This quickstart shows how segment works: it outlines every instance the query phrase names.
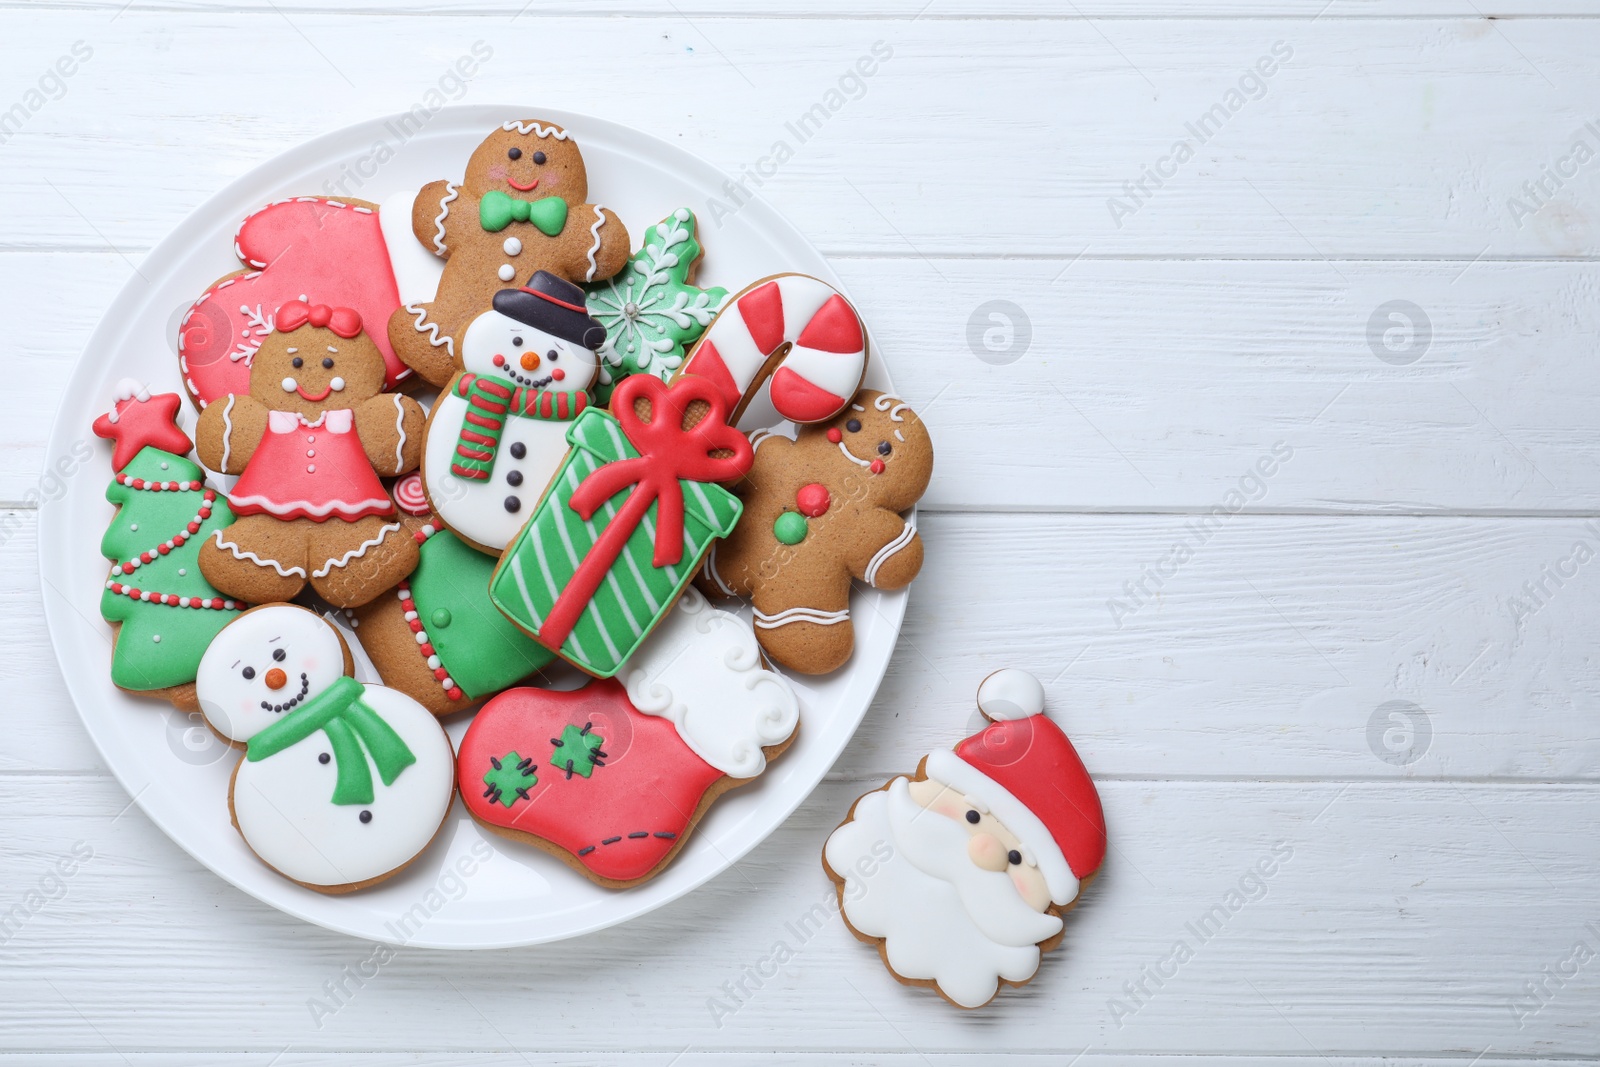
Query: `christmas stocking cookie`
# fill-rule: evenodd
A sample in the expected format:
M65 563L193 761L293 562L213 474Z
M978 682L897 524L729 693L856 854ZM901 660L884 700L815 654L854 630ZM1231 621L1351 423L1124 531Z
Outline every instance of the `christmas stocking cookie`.
M753 600L756 630L765 654L776 663L807 674L827 673L844 664L853 651L853 627L849 616L851 580L889 591L909 584L919 572L924 552L918 534L901 514L920 498L932 477L933 449L925 425L902 400L865 389L829 424L802 427L794 440L761 431L751 435L756 454L751 472L736 488L745 510L731 536L713 546L700 581L707 592Z
M492 308L477 316L465 332L461 346L463 372L452 378L434 405L426 424L422 472L425 491L440 520L466 543L497 558L526 521L567 450L567 429L588 408L598 363L595 351L604 336L603 327L584 312L582 289L542 270L523 288L505 288L494 294Z
M119 382L114 409L94 421L95 434L116 441L113 457L114 476L105 495L118 508L102 540L102 553L113 562L101 601L101 614L113 627L112 682L123 690L167 699L184 710L197 709L193 683L202 654L214 636L247 606L221 594L204 579L197 561L202 541L234 520L225 499L204 484L204 471L187 457L192 443L174 421L182 399L175 394L150 395L137 381Z
M434 181L415 196L411 222L415 240L446 263L434 299L406 304L389 318L388 335L399 357L430 383L441 387L460 369L460 334L474 318L490 307L493 294L542 270L570 282L596 282L613 276L627 260L632 245L625 227L612 211L588 202L587 170L576 142L558 125L533 120L508 122L488 136L470 156L462 183Z
M395 486L396 504L407 513L401 523L419 545L419 562L412 574L393 589L350 614L360 642L385 684L406 693L438 716L462 710L534 674L557 657L521 632L490 603L487 590L495 559L471 548L453 534L438 527L421 494L418 476L412 474Z
M384 392L384 360L354 310L294 301L283 305L275 314L275 327L252 358L249 393L227 395L203 410L196 433L199 456L211 469L240 476L229 497L236 520L202 545L198 563L207 580L229 596L257 603L289 600L308 583L331 605L355 607L388 590L415 568L418 548L394 517L394 507L378 476L398 476L416 468L421 449L422 408L409 397Z
M602 679L571 693L515 688L489 701L474 719L462 741L457 763L460 792L472 816L492 831L547 851L599 884L621 888L649 880L669 863L717 795L754 777L793 740L800 708L792 688L782 677L763 668L749 625L737 616L711 608L691 589L624 669L626 684Z
M272 331L278 307L309 293L331 304L353 308L365 322L378 324L379 330L372 339L385 360L385 388L393 388L414 373L395 356L383 328L402 301L397 281L419 273L404 247L394 259L383 232L392 228L382 216L393 215L409 230L409 200L401 207L307 195L277 201L246 217L236 234L233 249L247 269L227 275L206 289L180 322L178 344L181 369L190 396L201 409L223 396L250 392L250 369L255 353Z
M247 611L218 633L199 665L197 685L201 709L211 727L225 739L245 745L245 755L232 777L228 799L234 824L252 851L279 874L319 892L342 893L376 884L406 867L429 845L443 823L453 796L453 754L448 738L429 711L400 692L354 680L350 654L337 630L311 611L292 605L270 605Z
M859 798L825 845L822 864L838 889L840 909L857 938L877 946L890 971L902 982L929 987L960 1008L980 1008L996 995L1001 983L1021 985L1035 976L1042 952L1059 945L1064 927L1061 917L1100 867L1106 848L1106 829L1097 790L1068 738L1043 712L1044 690L1036 678L1020 670L1002 670L988 677L979 688L977 703L992 725L954 747L928 754L912 778L900 777Z

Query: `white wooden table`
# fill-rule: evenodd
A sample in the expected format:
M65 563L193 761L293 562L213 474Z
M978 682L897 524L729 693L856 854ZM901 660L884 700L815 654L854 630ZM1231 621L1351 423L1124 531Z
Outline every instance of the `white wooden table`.
M1179 1054L1230 1062L1519 1062L1600 1056L1600 653L1600 473L1600 214L1600 8L1591 0L1212 0L832 0L741 6L731 0L533 0L524 13L491 0L363 0L334 15L317 0L164 0L159 10L112 0L0 3L0 111L22 104L0 149L0 372L19 395L0 427L4 714L0 738L0 914L23 907L0 944L0 1051L28 1064L737 1063L774 1051L792 1062L968 1063L1005 1050L1045 1063L1166 1063ZM573 943L475 955L402 950L370 977L373 947L293 921L220 882L155 831L107 772L72 711L41 626L34 515L52 412L93 325L149 247L222 183L309 136L427 100L429 95L585 111L667 136L739 178L810 232L857 298L905 393L933 427L940 463L921 516L929 553L889 675L856 740L820 790L737 869L655 915ZM970 731L976 682L1003 664L1034 669L1103 791L1113 851L1034 984L971 1016L896 983L837 920L802 943L787 926L829 893L818 850L853 796ZM1248 869L1275 847L1293 851L1275 878L1230 899ZM746 975L782 940L795 959L757 989ZM1223 930L1201 944L1186 924L1233 899ZM481 39L494 55L464 84L449 71ZM59 84L45 75L79 40L93 54ZM69 880L46 874L79 841L94 853ZM850 73L877 41L893 54L859 82ZM709 1002L744 980L733 1014L715 1021ZM807 139L789 127L818 104Z

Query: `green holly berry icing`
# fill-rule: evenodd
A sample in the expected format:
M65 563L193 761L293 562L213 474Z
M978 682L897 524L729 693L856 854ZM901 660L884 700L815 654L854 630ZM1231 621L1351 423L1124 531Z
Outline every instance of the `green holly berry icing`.
M807 533L808 524L806 518L797 512L788 511L780 515L774 523L774 536L780 542L786 545L795 545L803 541Z
M234 520L225 497L217 492L208 504L204 489L136 488L137 484L203 483L204 473L194 462L169 452L148 446L140 450L108 486L105 497L119 508L101 542L101 552L114 563L102 594L101 613L106 621L121 624L113 650L112 682L131 691L150 691L193 682L204 650L219 631L244 609L191 606L230 602L203 578L197 562L202 541ZM139 591L139 600L127 594L129 589ZM124 565L135 561L140 564L128 571ZM198 530L190 532L190 523L198 521Z
M728 296L722 288L699 289L686 280L703 249L696 239L697 220L689 209L680 208L646 232L643 246L614 278L590 289L587 300L588 310L606 329L606 339L600 351L602 366L596 392L599 403L608 403L611 386L633 373L649 372L666 381L682 363L686 347L702 334Z
M550 759L551 766L558 771L563 771L569 780L574 774L589 778L596 767L603 767L606 754L602 748L604 738L592 732L590 723L581 728L569 723L564 729L560 737L552 739L553 750Z
M482 778L487 787L483 796L493 802L499 802L509 809L520 799L527 799L527 791L538 782L532 758L523 758L514 750L499 758L490 757L491 768Z

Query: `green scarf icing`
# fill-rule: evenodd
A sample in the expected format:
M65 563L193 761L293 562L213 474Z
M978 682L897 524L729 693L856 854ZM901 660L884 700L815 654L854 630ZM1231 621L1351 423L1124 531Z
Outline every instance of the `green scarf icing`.
M329 739L338 773L332 803L342 805L367 804L375 799L368 761L369 754L384 784L390 786L404 769L417 759L396 731L362 700L364 685L352 678L343 676L279 721L252 736L247 745L246 761L259 762L322 730Z
M568 213L568 205L560 196L549 196L533 200L516 198L496 189L485 193L480 202L480 224L486 232L499 232L515 221L529 221L546 236L554 236L562 232Z

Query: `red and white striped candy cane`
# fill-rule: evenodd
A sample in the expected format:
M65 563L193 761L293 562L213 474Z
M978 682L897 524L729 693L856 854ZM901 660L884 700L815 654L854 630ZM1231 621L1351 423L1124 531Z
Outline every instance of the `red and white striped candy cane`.
M838 415L861 386L867 363L866 335L854 307L828 283L804 274L782 274L758 280L730 299L686 359L678 374L693 374L711 379L729 404L729 423L734 423L770 376L772 403L780 415L797 423L819 423Z

